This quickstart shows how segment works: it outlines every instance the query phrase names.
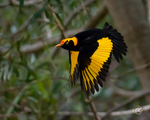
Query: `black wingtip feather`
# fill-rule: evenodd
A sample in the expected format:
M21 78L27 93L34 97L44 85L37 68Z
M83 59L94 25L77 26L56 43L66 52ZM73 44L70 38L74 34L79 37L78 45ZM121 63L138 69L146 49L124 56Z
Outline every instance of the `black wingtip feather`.
M114 28L106 22L103 29L105 31L108 33L108 37L112 40L113 44L113 51L112 51L114 56L119 63L119 59L123 60L121 59L123 59L122 55L126 55L127 49L127 47L125 43L122 34L121 36L121 32L120 34L116 29L112 29Z
M93 95L95 92L95 90L92 82L91 81L90 79L91 91Z
M99 85L102 87L103 87L103 83L101 78L98 76L97 75L97 80Z
M94 86L97 92L99 91L99 87L97 82L94 78L93 82L94 80Z
M99 76L104 82L106 78L107 77L103 75L102 72L99 72Z

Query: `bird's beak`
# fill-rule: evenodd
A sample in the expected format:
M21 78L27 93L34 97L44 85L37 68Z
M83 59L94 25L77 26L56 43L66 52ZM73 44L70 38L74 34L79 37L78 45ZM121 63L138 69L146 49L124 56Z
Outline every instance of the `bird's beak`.
M58 44L54 47L59 47L63 46L63 44Z

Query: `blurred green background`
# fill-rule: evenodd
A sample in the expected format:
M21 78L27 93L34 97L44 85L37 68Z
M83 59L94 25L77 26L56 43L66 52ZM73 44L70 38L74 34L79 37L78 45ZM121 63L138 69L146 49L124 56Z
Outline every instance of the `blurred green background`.
M0 120L74 120L90 120L95 118L83 113L91 112L90 104L86 102L86 97L80 88L79 79L77 85L72 88L69 81L69 65L68 50L53 48L63 38L59 27L54 18L50 9L48 9L47 5L51 5L56 16L62 26L67 37L72 36L78 32L91 27L102 28L106 22L107 22L116 28L113 17L111 15L108 11L103 1L95 0L17 0L0 0ZM112 64L106 81L103 88L99 88L101 90L92 96L92 100L96 107L98 112L106 112L115 106L138 94L143 88L139 78L134 70L135 66L130 58L132 57L128 55L118 65L113 56ZM144 112L139 115L134 114L113 116L109 116L106 120L148 120L148 112ZM143 106L149 103L144 97L142 97L120 108L119 111L133 109L138 105ZM78 112L84 115L70 114L65 114L65 112ZM141 2L146 9L147 2L143 0L136 0ZM94 21L92 26L92 20L98 16L98 12L101 15Z

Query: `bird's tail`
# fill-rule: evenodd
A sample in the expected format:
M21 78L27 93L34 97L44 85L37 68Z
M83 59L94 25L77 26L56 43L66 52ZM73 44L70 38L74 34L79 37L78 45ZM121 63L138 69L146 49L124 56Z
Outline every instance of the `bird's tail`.
M119 62L119 59L123 60L121 59L123 59L122 54L125 55L126 55L127 49L126 43L125 43L122 35L115 29L113 29L113 27L106 22L103 29L105 31L108 33L110 39L112 40L113 44L113 51L112 52L117 61Z

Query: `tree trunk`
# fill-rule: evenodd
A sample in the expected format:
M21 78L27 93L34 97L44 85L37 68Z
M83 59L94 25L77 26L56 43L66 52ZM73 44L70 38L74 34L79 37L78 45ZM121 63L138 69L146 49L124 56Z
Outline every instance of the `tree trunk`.
M105 0L105 5L107 6L108 10L113 18L115 24L119 32L121 32L124 37L128 47L128 53L127 53L130 57L130 58L133 63L134 67L140 66L141 65L146 64L150 62L150 29L147 18L146 17L146 12L141 0ZM150 66L139 71L137 70L136 72L139 78L143 88L145 90L150 88ZM150 96L149 96L147 97L146 98L148 103L150 103Z

